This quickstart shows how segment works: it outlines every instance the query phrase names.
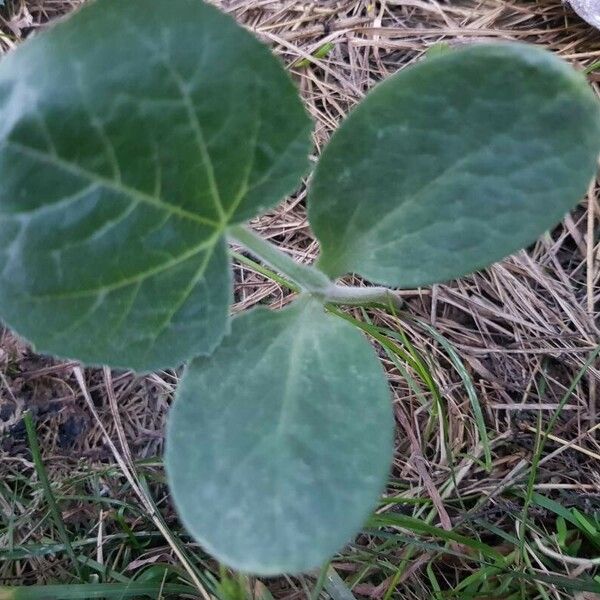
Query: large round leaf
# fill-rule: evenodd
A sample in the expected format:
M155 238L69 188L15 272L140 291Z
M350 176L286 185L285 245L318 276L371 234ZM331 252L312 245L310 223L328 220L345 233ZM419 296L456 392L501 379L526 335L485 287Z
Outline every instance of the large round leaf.
M557 222L582 197L595 170L600 144L600 121L598 103L582 76L549 52L519 44L477 45L428 59L395 75L375 88L342 125L325 150L315 174L309 198L309 219L323 249L320 267L333 277L352 271L378 283L406 287L420 286L458 277L485 266L528 244Z
M167 430L166 466L175 503L187 529L218 559L239 570L261 574L296 573L319 566L358 531L382 490L391 458L393 430L390 395L379 359L360 332L344 321L326 314L321 304L305 298L279 312L257 309L233 320L232 332L210 358L198 358L189 365L180 385Z
M297 184L307 165L311 126L291 81L269 50L224 14L198 0L97 0L86 5L75 16L22 46L0 62L0 316L41 350L86 361L142 369L173 366L193 355L211 350L226 331L231 285L223 233L228 224L241 222L275 204Z

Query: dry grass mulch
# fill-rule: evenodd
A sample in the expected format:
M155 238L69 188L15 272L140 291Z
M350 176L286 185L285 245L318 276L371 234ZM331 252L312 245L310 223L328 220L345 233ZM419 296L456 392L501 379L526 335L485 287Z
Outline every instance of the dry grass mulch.
M400 336L405 359L385 360L394 393L398 430L396 453L389 492L395 510L492 545L539 580L520 579L467 560L468 546L449 546L443 536L390 528L385 538L364 534L332 563L344 591L328 580L325 590L336 600L350 589L355 596L375 599L447 597L452 597L542 598L599 597L553 585L548 578L593 578L600 537L568 521L564 544L556 504L577 522L578 515L600 532L600 448L596 437L600 362L583 367L600 340L598 316L600 262L598 189L594 187L562 224L528 249L485 271L459 281L422 290L406 290L406 313L397 318L378 310L368 313L373 322ZM0 584L72 581L72 569L64 552L55 551L61 542L37 482L21 417L27 408L35 417L44 460L62 509L66 529L85 544L77 551L97 562L90 572L105 582L118 574L131 579L151 566L164 565L178 574L183 563L172 548L180 541L206 573L219 573L215 565L182 535L167 498L160 462L164 419L178 376L163 372L144 377L98 370L81 371L76 364L39 357L5 330L0 345ZM413 0L346 1L224 0L216 3L257 34L280 55L294 75L315 124L314 142L318 153L345 115L379 80L420 59L435 44L463 45L488 40L517 40L545 46L582 69L600 60L600 33L581 20L560 0L520 1L484 0L457 1ZM319 251L306 222L303 189L276 211L255 221L254 227L299 260L311 262ZM80 3L74 0L7 0L0 10L0 49L4 52ZM288 292L247 266L237 265L236 310L264 301L279 306L288 300ZM303 596L315 583L311 578L273 580L268 586L275 597ZM534 499L525 504L531 467L544 427L554 420L532 480ZM491 464L485 465L485 440L472 408L480 404L491 449ZM153 502L163 512L167 533L149 515ZM208 577L201 584L217 595L227 594ZM257 594L255 583L244 582L243 594ZM600 75L592 71L588 78L597 92ZM555 410L567 392L569 397L559 416ZM479 587L464 586L470 577Z

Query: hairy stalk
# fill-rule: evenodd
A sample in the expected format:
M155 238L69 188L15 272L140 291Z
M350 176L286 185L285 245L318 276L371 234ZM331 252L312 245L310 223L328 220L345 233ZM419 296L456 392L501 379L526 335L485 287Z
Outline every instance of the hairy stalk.
M244 226L234 226L229 229L229 236L230 240L242 245L256 257L268 265L298 284L302 290L319 296L327 303L353 305L380 304L398 308L403 304L401 298L388 288L380 287L358 287L337 285L315 267L299 264L272 244L262 238Z
M327 276L315 268L300 264L277 248L246 227L240 226L234 226L228 229L230 240L242 245L256 257L296 283L305 291L317 294L323 294L332 285Z
M394 291L384 287L365 287L343 286L331 283L325 292L325 301L334 304L355 305L376 304L380 304L397 309L402 306L403 300Z

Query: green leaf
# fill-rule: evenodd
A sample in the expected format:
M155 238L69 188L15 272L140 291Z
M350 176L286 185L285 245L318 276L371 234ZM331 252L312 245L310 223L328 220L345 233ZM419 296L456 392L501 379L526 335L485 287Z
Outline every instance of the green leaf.
M281 311L257 309L234 319L231 333L211 357L195 359L185 371L167 428L166 466L174 499L184 525L212 555L235 569L264 575L302 572L319 566L357 533L375 504L385 482L392 454L393 426L389 389L379 360L363 335L349 324L325 312L321 304L307 297Z
M231 289L224 234L229 224L239 223L271 207L296 186L306 168L311 126L291 81L269 50L227 16L198 0L98 0L88 4L67 21L23 45L0 62L0 313L6 322L43 351L84 361L145 370L176 365L193 355L210 352L226 332Z
M433 57L402 71L376 87L339 128L319 162L309 196L309 219L323 249L319 266L332 277L354 272L376 282L403 287L417 287L458 277L488 265L532 242L554 224L582 197L595 171L600 144L600 120L598 103L583 77L549 52L520 44L475 45Z

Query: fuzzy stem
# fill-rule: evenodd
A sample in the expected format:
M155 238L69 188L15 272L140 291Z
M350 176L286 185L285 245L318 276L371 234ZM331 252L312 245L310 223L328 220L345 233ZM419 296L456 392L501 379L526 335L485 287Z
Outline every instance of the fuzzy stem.
M348 305L383 304L397 309L402 307L403 301L400 296L396 294L390 289L383 287L364 287L342 286L331 283L325 294L325 301L330 303Z
M324 302L343 305L357 305L380 304L397 309L401 307L403 302L399 295L387 288L381 287L358 287L337 285L318 269L314 267L300 264L284 253L275 246L247 228L242 226L234 226L229 229L229 236L231 240L241 245L251 252L254 256L294 282L304 291L308 292L320 297Z
M250 230L242 226L234 226L229 229L229 236L231 240L243 246L256 257L293 281L306 291L322 295L332 285L328 277L316 268L300 264L279 249Z

